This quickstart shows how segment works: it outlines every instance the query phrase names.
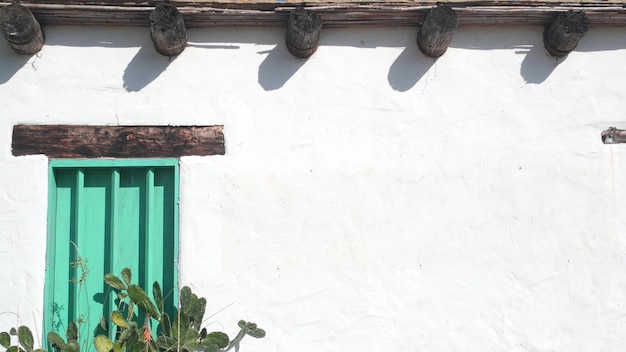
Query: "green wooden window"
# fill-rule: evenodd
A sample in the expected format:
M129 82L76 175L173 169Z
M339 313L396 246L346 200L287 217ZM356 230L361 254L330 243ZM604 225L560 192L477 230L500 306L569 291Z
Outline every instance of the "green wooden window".
M115 295L103 281L104 274L111 272L119 276L122 269L128 266L133 272L133 282L145 288L150 295L153 281L159 281L166 297L166 306L173 307L176 300L178 231L178 164L176 159L98 160L54 160L49 163L49 206L46 283L45 287L44 342L48 331L55 331L64 337L67 324L72 321L77 322L82 343L91 345L92 336L102 333L112 336L112 329L102 330L101 317L109 321L110 314L117 306ZM138 317L138 323L143 324L144 317Z

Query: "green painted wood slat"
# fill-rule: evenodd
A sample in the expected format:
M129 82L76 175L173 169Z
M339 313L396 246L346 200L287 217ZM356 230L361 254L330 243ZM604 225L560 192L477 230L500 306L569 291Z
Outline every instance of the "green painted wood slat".
M103 330L100 324L102 316L108 321L112 311L117 309L116 295L109 291L103 280L104 274L110 272L119 275L124 266L133 270L133 281L143 286L147 293L152 296L152 283L157 280L164 289L171 290L177 286L176 266L178 245L177 240L178 220L178 165L176 160L165 159L131 161L109 160L62 160L50 162L49 201L49 224L44 322L44 340L48 331L55 331L64 336L67 325L71 320L78 323L82 349L92 350L91 341L94 336L101 333L113 336L113 329ZM138 324L143 324L145 317L140 314L136 317ZM168 304L173 305L176 295L172 295Z

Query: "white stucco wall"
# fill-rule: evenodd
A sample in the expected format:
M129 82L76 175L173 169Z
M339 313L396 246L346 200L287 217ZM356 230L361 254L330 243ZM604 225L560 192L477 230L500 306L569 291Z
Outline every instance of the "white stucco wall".
M422 56L415 44L415 29L324 29L320 49L309 61L292 58L285 49L283 29L208 29L189 31L189 47L172 61L154 52L147 28L46 27L46 44L41 54L28 58L13 53L6 42L0 41L0 268L0 331L20 323L41 327L47 206L47 160L44 156L12 157L11 134L13 124L118 124L225 125L226 156L181 157L180 280L209 299L210 326L234 334L238 318L253 320L268 331L265 340L244 339L241 351L622 351L626 342L626 145L602 145L599 132L611 126L626 128L626 37L621 29L592 29L566 60L554 60L543 51L541 28L460 28L446 54L436 62Z

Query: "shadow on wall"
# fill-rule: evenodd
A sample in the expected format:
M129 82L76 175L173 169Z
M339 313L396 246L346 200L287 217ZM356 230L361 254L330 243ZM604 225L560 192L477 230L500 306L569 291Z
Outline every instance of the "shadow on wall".
M391 48L405 48L391 65L387 77L390 88L401 92L408 91L424 76L435 62L432 58L427 57L420 52L416 42L417 28L359 28L322 30L320 42L320 47L346 47L367 48L371 49L384 47ZM259 82L267 90L265 77L270 77L270 73L282 68L286 62L292 62L297 59L289 54L285 44L281 42L270 54L260 67L259 74ZM299 60L300 64L283 77L280 82L272 82L274 88L281 86L303 65L306 60Z
M455 35L450 46L452 47L470 50L500 50L513 49L516 54L524 55L520 68L520 74L526 83L533 84L539 84L545 81L551 74L560 62L564 60L555 58L548 54L543 45L543 28L538 26L523 28L516 31L490 31L484 28L460 28Z
M124 71L123 78L124 89L130 92L140 91L142 89L157 78L161 73L165 71L170 62L175 61L175 57L169 58L158 54L153 46L148 47L144 45L140 49L130 62Z
M390 87L397 91L404 92L413 88L431 68L436 60L425 56L420 52L416 42L417 28L351 28L349 29L332 29L322 30L320 47L331 46L375 48L380 47L404 47L404 49L391 65L387 76ZM492 50L513 49L517 54L525 55L520 67L520 74L527 84L542 84L566 58L556 58L548 54L543 45L543 26L513 28L509 31L480 27L460 28L452 41L451 47L473 50ZM219 35L219 41L251 42L256 43L271 44L279 38L277 45L271 50L258 53L268 55L259 67L258 82L267 91L279 89L287 83L309 59L296 59L287 52L282 29L266 29L264 35L258 36L248 32L243 36L232 31ZM580 52L625 49L626 45L626 38L615 30L591 29L575 50ZM259 42L249 41L253 38L258 38Z
M407 46L392 64L388 74L388 81L393 90L404 92L410 89L427 73L436 60L432 58L427 57L420 52L420 51L416 44L414 47Z
M149 29L138 31L133 28L115 27L107 27L103 30L72 26L53 26L43 29L47 32L43 51L46 47L58 46L81 47L94 47L129 48L140 46L140 49L127 66L123 75L123 87L128 91L139 91L156 79L167 67L173 59L157 54L149 35ZM33 56L21 55L14 52L3 39L4 43L0 43L0 58L2 62L0 69L0 85L8 82Z
M157 54L149 35L149 28L139 30L121 27L91 28L71 26L53 26L47 32L45 46L140 48L123 72L123 88L130 92L140 91L160 76L174 59ZM342 47L375 48L381 47L404 48L389 68L387 79L391 88L400 92L406 92L416 85L432 67L436 60L424 56L419 50L416 43L417 28L363 28L327 29L322 31L320 48L338 46ZM220 30L209 28L189 31L189 47L208 49L240 49L238 45L224 45L224 43L248 43L264 45L276 45L273 49L257 53L266 56L258 70L258 83L266 91L276 90L283 87L309 59L297 59L287 52L283 28L248 28ZM565 58L559 59L550 56L543 47L542 26L501 29L478 27L461 27L452 39L451 47L469 50L515 50L516 54L524 55L520 68L520 74L527 84L539 84L545 81ZM616 30L591 28L575 50L581 52L625 49L626 37ZM4 41L0 46L0 84L6 83L32 58L14 53Z
M0 85L7 83L29 60L32 56L25 55L21 55L14 52L10 49L9 45L5 42L3 46L6 45L6 50L2 50L5 48L0 48L0 62L2 63L0 66Z
M267 56L259 67L258 74L258 81L262 88L267 91L275 90L280 88L306 63L308 59L304 59L293 57L288 51L285 42L282 42L275 46L272 50L259 52L258 54L267 54Z
M544 46L543 39L544 26L534 26L513 28L509 31L502 31L486 28L475 27L459 28L452 41L451 47L473 50L491 50L514 49L517 54L525 55L520 68L520 74L527 84L540 84L546 81L559 64L563 63L568 57L558 58L549 55ZM591 28L581 40L574 52L587 52L608 51L626 49L626 39L619 30L610 28Z
M156 51L151 41L149 44L144 44L128 65L124 72L123 79L125 89L130 92L134 92L139 91L158 78L159 75L166 70L169 64L174 61L177 57L166 57L156 52ZM188 43L187 47L196 47L206 49L236 49L240 47L234 46L206 45Z
M550 56L547 52L542 43L530 46L529 50L520 50L520 53L524 53L525 55L524 59L521 64L520 73L526 83L535 84L539 84L545 81L556 68L565 58L558 58Z

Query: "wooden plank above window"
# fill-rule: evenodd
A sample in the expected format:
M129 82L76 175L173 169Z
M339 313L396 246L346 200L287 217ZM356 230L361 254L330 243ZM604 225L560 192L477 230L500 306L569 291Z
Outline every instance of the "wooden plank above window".
M211 155L221 155L225 153L223 126L88 126L58 125L16 125L13 130L12 151L15 156L38 154L44 154L51 158L97 158L101 157L122 158L153 158L176 157L194 155L202 156Z
M286 26L289 12L300 5L320 13L324 27L363 26L414 26L421 22L427 11L438 3L450 5L458 14L458 26L471 25L533 25L549 23L556 13L571 10L584 10L589 18L591 26L601 25L616 26L626 25L626 0L597 1L557 0L529 1L519 0L482 0L474 1L452 0L444 1L428 0L416 1L404 0L382 1L338 0L315 0L304 3L300 0L214 0L210 1L190 0L170 1L170 3L179 9L188 28L201 27L242 25L247 26ZM25 0L20 3L30 9L42 24L149 26L149 14L160 1L88 0ZM6 6L10 2L0 2L0 6Z

